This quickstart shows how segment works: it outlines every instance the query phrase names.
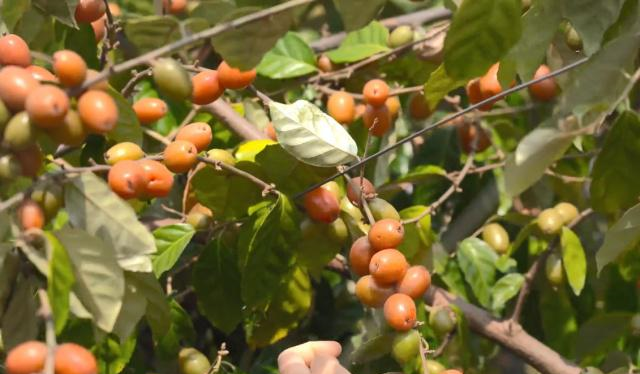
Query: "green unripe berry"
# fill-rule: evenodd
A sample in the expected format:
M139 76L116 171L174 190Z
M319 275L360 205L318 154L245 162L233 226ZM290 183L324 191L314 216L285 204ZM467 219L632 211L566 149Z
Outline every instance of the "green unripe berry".
M57 213L63 204L63 190L61 185L57 184L51 184L44 186L39 186L34 189L31 195L31 199L38 203L43 210L47 219L53 218Z
M190 77L186 70L176 61L170 58L163 58L156 61L153 65L153 78L156 85L159 90L164 96L177 101L181 101L190 98L192 91L192 82Z
M10 112L4 103L0 100L0 133L3 132L5 126L9 120L11 116Z
M397 362L401 365L406 364L419 355L421 337L418 331L413 329L406 332L398 333L394 338L392 344L392 355Z
M547 278L550 284L555 287L562 285L564 278L563 266L561 257L555 253L551 253L547 258L546 263L545 270Z
M193 348L183 348L179 353L179 360L178 358L180 373L183 374L204 374L208 372L211 365L207 357L203 354L197 350Z
M187 215L186 222L187 223L197 230L203 230L207 229L210 225L213 218L204 213L199 211L192 211Z
M12 154L7 154L0 156L0 179L5 179L9 180L14 178L22 173L21 165L18 159Z
M235 158L234 157L229 151L222 149L217 149L216 148L209 150L207 153L207 158L218 161L222 161L221 162L231 166L235 166L236 162Z
M583 43L581 38L577 31L571 25L567 25L565 33L565 41L567 45L571 50L578 51L582 50L583 46Z
M13 116L6 125L4 132L3 142L12 149L17 150L24 150L34 143L36 136L36 129L29 119L27 112L20 112Z
M545 234L550 235L557 234L561 229L564 223L562 216L553 208L543 210L538 216L537 219L537 224L540 230Z
M380 198L374 198L368 202L370 210L375 220L378 221L384 219L402 220L397 210L391 204L384 200Z
M349 237L349 232L347 227L343 219L338 218L327 225L327 236L334 242L341 245L345 243Z
M429 317L429 324L438 335L442 336L447 334L453 331L456 327L457 322L455 313L450 308L446 306L440 307L433 307L430 312Z
M403 25L394 29L390 34L388 40L388 46L391 48L396 48L409 43L413 41L414 34L411 26L407 25Z
M634 336L640 336L640 313L635 313L632 317L630 321L631 333Z
M426 366L429 374L439 374L447 369L446 368L446 367L437 361L433 360L426 360Z
M501 254L507 252L510 244L508 233L506 231L500 224L495 223L491 223L486 226L483 230L482 235L482 239L492 248L497 252Z

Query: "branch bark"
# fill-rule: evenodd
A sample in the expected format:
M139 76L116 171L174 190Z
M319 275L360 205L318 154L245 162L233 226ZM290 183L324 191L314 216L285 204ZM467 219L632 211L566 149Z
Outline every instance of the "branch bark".
M223 122L228 125L229 128L239 136L246 140L268 139L268 137L260 131L250 122L240 115L226 102L222 99L219 99L210 104L202 106L201 110L209 112Z

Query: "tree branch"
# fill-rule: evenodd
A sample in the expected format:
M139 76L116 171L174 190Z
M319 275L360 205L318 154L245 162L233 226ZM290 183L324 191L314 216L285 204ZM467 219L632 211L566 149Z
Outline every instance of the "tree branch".
M248 140L269 139L266 135L257 129L257 127L241 116L226 102L222 99L219 99L212 103L199 108L204 111L208 112L215 116L223 122L228 125L230 129L243 139Z
M47 348L47 354L43 371L43 374L54 374L55 364L55 351L57 348L55 329L55 325L47 293L44 289L38 289L37 293L40 301L40 308L37 314L44 320L45 326L45 336Z

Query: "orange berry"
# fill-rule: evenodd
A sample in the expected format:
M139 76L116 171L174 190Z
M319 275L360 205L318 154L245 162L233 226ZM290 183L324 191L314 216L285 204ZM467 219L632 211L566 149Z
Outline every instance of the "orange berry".
M550 101L556 96L557 92L557 85L554 78L547 78L547 79L529 86L529 90L532 96L538 100L543 101ZM550 73L551 72L548 66L544 64L539 67L535 73L533 78L537 79Z
M56 86L50 85L41 85L34 90L26 99L25 107L31 121L37 126L41 128L46 129L57 127L62 124L69 109L69 99L66 93Z
M354 121L355 117L355 102L352 95L343 91L339 91L330 95L327 104L327 108L328 114L341 124L348 124Z
M218 67L218 79L220 84L223 88L234 89L241 89L246 87L250 85L255 79L257 74L255 68L248 71L242 71L236 68L231 67L223 60Z
M392 328L398 331L408 331L415 325L416 319L416 307L414 301L407 295L396 293L389 297L384 304L384 315L387 322Z
M353 205L359 206L361 198L368 200L374 198L376 193L376 189L373 185L367 178L356 177L351 179L347 186L347 197Z
M15 66L8 66L0 69L0 99L8 108L14 112L18 112L23 110L28 96L40 83L35 79L33 77L30 72L25 69Z
M95 39L97 43L103 40L106 34L106 26L105 22L106 20L106 16L104 16L99 19L93 22L91 22L91 26L94 32L95 38Z
M330 72L334 70L334 69L333 65L329 57L323 54L324 55L319 56L317 60L317 67L323 72Z
M164 153L164 162L168 169L176 173L183 173L189 171L197 162L197 158L198 152L194 144L184 140L176 140L165 147Z
M39 373L43 371L47 353L47 347L44 343L37 341L27 341L17 346L10 350L6 358L5 365L6 374L26 374Z
M58 346L55 353L55 374L98 374L98 369L97 362L93 354L85 348L79 345L72 343L66 343Z
M90 89L107 91L110 88L109 83L106 79L102 79L94 83L90 86ZM88 69L87 72L85 81L86 80L92 80L99 74L101 74L97 71L92 69Z
M367 82L363 88L363 94L365 102L370 105L376 107L384 105L388 97L389 93L389 86L382 80L378 79L374 79Z
M36 229L43 229L45 221L45 216L44 212L40 206L35 201L31 200L24 200L21 204L18 209L18 216L20 224L23 230Z
M335 221L338 217L340 212L340 208L338 200L334 194L334 193L324 188L320 187L307 193L304 197L304 206L310 218L316 221L328 223Z
M164 197L168 195L172 188L174 180L173 174L169 171L165 165L157 161L148 159L143 159L138 161L138 162L142 167L146 175L148 182L145 188L145 195L151 197Z
M374 136L381 137L388 131L391 126L391 118L387 107L383 105L375 107L370 105L366 105L365 111L363 115L363 122L365 126Z
M394 287L386 287L377 283L373 277L369 275L366 275L357 280L355 292L360 302L367 306L375 308L382 307L390 296L394 294Z
M412 95L410 99L409 106L409 110L411 117L417 120L422 120L428 118L432 113L431 109L430 109L425 97L423 93L417 93Z
M373 224L368 234L369 240L374 250L378 251L390 248L397 248L402 242L404 235L404 229L402 224L400 221L393 219L382 219Z
M431 276L428 270L423 266L417 265L408 268L403 278L397 283L397 292L407 295L414 299L421 298L429 287L431 283Z
M497 76L499 68L499 63L495 63L497 64L492 65L485 75L480 78L479 83L479 89L483 100L489 98L498 94L502 92L502 87L499 81ZM480 109L484 110L489 110L490 106L487 104ZM491 105L496 102L494 100Z
M277 141L277 134L274 126L272 122L268 122L264 129L264 132L266 136L270 139L274 141Z
M25 69L30 72L34 79L35 79L41 82L44 81L53 82L57 82L57 78L48 70L40 66L35 65L31 65L25 68Z
M192 143L196 148L198 152L200 152L207 149L213 138L211 127L207 123L203 122L195 122L185 126L179 130L176 136L176 140L183 140Z
M132 199L140 196L145 192L145 188L148 183L145 172L141 164L135 161L129 160L123 160L112 166L108 174L108 183L112 191L124 199Z
M373 255L369 265L369 272L372 276L379 284L386 285L394 284L403 278L409 266L405 257L399 250L389 248L379 251Z
M187 6L187 0L163 0L163 8L165 12L172 14L179 14L185 11L185 10Z
M360 276L363 276L369 274L369 265L374 252L366 236L363 236L354 241L350 249L349 256L349 264L354 273Z
M387 107L389 111L389 113L392 119L396 119L398 115L400 110L401 104L399 99L398 96L389 96L385 102L385 104Z
M139 100L133 104L133 109L140 123L146 125L154 122L160 119L165 116L168 111L167 104L163 100L156 98L147 97Z
M22 67L28 67L31 63L31 59L30 50L26 42L20 36L13 34L10 34L0 37L0 65L16 65Z
M480 78L476 78L470 81L469 81L466 87L466 92L470 103L475 104L480 102L484 99L482 94L480 90ZM480 110L486 111L490 110L493 104L486 104L482 106L481 105Z
M121 8L120 7L117 3L109 2L108 5L108 7L113 17L120 17L122 14Z
M491 144L491 140L485 131L478 126L472 123L466 123L457 127L457 131L458 137L462 151L467 154L471 153L474 148L474 141L475 143L475 150L477 153L482 152L488 148Z
M70 50L61 50L53 54L53 70L58 77L61 84L70 87L78 86L84 82L87 72L87 65L83 58L75 52Z
M364 114L366 110L366 105L361 103L360 103L355 106L355 118L353 119L358 119L362 117Z
M116 103L110 95L100 90L89 90L79 98L77 108L83 123L89 131L100 134L104 134L114 129L118 120L118 111Z
M101 18L105 14L106 10L105 4L103 0L80 0L77 5L75 11L75 18L77 22L82 23L90 23L96 21Z
M192 95L192 102L199 105L205 105L213 102L219 98L224 92L224 88L219 83L217 70L207 70L199 73L192 77L192 84L193 88Z

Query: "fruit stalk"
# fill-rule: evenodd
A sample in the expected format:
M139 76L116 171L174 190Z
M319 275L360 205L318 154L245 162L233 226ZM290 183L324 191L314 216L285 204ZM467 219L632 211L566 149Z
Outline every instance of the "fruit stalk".
M48 349L44 367L43 374L54 374L55 364L55 352L57 345L55 329L55 325L47 293L47 291L43 289L38 289L38 295L40 303L40 308L38 311L38 315L45 321L45 334L46 344Z

